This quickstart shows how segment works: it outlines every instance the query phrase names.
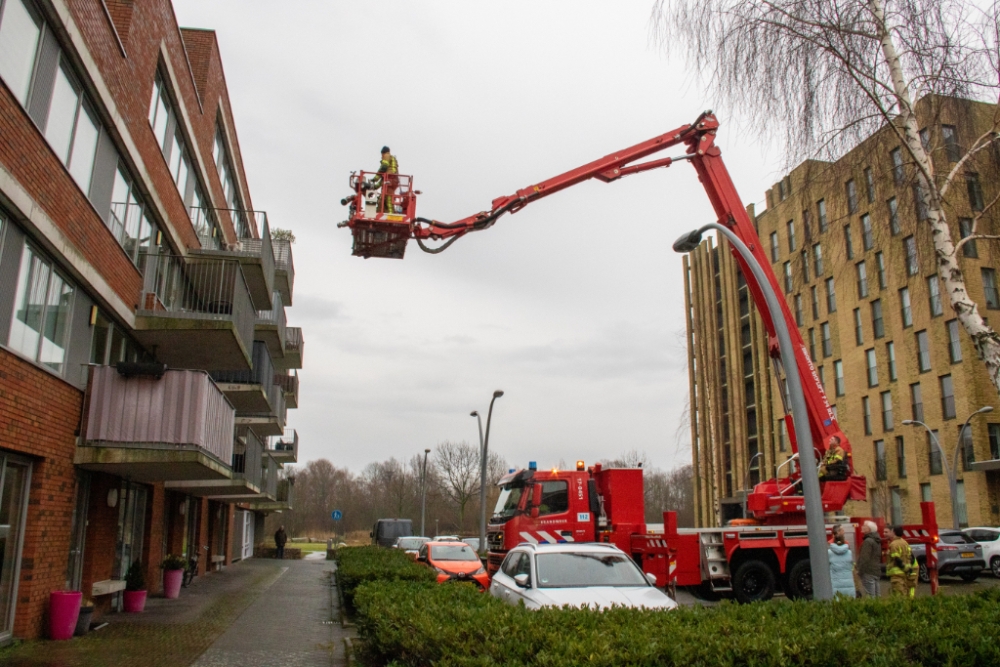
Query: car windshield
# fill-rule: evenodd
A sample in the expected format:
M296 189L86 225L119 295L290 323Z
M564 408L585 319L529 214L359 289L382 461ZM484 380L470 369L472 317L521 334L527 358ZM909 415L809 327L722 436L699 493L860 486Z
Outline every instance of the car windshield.
M473 549L478 551L479 547L479 538L464 538L462 541L469 545Z
M478 561L479 559L474 550L466 544L461 545L443 545L431 547L431 559L437 561Z
M516 514L524 489L524 486L505 486L501 490L494 512L494 516L505 518L510 518Z
M950 533L948 534L941 534L939 537L940 541L947 544L967 544L976 543L972 539L962 533Z
M419 549L421 545L427 541L427 538L399 538L397 542L397 546L399 549L410 550L415 550Z
M550 554L539 554L536 558L538 588L558 588L604 586L622 587L649 586L648 582L635 564L625 554L607 553L554 553Z

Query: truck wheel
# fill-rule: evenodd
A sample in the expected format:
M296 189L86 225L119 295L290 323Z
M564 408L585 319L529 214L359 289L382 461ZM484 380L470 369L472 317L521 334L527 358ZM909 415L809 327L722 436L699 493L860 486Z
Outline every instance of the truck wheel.
M798 561L789 569L787 576L787 595L792 599L812 599L813 595L812 576L810 560L807 558Z
M930 583L929 571L924 560L918 560L919 567L919 571L918 575L920 583Z
M739 566L733 579L733 588L735 596L740 603L747 603L770 600L773 596L776 584L774 574L770 566L761 560L747 560Z

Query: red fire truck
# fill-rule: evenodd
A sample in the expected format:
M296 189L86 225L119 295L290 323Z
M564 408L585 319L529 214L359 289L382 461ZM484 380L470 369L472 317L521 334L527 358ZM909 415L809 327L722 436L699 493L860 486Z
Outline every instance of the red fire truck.
M663 534L646 531L641 469L603 469L600 465L568 471L521 470L501 480L501 501L489 529L489 566L494 572L506 551L523 541L610 541L631 554L662 582L705 586L712 592L731 592L739 601L767 600L780 585L789 596L804 596L812 592L801 480L795 460L800 454L794 437L790 438L794 456L777 470L776 478L759 483L748 496L746 525L678 532L672 512L665 513ZM593 178L606 183L685 160L693 165L721 224L730 229L746 244L776 294L782 293L754 226L739 197L715 143L719 122L709 110L693 122L493 201L490 209L451 223L416 217L417 195L411 176L394 175L391 186L381 185L377 174L362 172L350 175L352 194L341 201L350 208L348 219L338 225L352 230L354 256L402 259L411 237L425 251L438 254L467 233L488 229L505 213L514 213L532 202ZM840 429L786 301L778 299L792 340L795 358L790 370L800 375L814 448L808 455L824 458L829 442L837 437L845 454L846 471L839 477L820 482L824 512L839 513L847 501L866 499L866 478L854 473L850 441ZM733 251L768 335L768 349L780 376L784 372L772 321L761 288L741 254ZM911 527L933 544L937 532L932 505L924 504L924 525ZM674 145L685 148L681 155L641 161ZM787 433L795 434L788 406L785 406ZM563 499L559 512L552 512L557 495ZM443 241L433 248L426 241Z

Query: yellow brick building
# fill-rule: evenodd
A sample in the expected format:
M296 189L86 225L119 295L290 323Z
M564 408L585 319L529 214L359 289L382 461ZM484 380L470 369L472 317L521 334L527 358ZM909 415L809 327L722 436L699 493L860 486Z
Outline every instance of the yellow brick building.
M1000 524L1000 398L937 280L933 245L914 195L914 169L894 129L886 125L836 162L805 161L767 192L767 211L751 216L841 426L851 443L856 471L868 477L868 503L852 503L845 509L851 515L879 515L893 522L919 522L921 500L935 500L940 525L952 524L948 474L964 420L983 406L996 406L996 412L972 416L957 467L960 519L964 525ZM713 526L742 515L743 494L758 480L774 476L791 455L776 372L767 355L765 330L726 242L709 239L684 259L693 463L696 473L696 525ZM950 98L924 98L917 106L925 145L929 147L939 179L953 170L969 145L992 127L996 106ZM954 240L966 235L976 214L988 206L1000 189L1000 151L990 148L960 166L945 205ZM997 241L979 241L964 248L960 262L970 295L993 326L1000 326L994 310L1000 310ZM978 233L998 233L997 216L988 209L979 222ZM923 426L901 424L903 420L920 420L935 432L946 455L944 462Z

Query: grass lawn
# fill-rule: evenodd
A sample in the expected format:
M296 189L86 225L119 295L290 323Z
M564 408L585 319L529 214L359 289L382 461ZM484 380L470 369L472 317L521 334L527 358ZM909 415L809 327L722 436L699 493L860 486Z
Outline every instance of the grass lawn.
M326 552L326 542L315 542L311 543L303 542L292 542L290 541L286 543L286 549L299 549L304 552ZM265 541L264 546L268 548L275 548L274 540Z

